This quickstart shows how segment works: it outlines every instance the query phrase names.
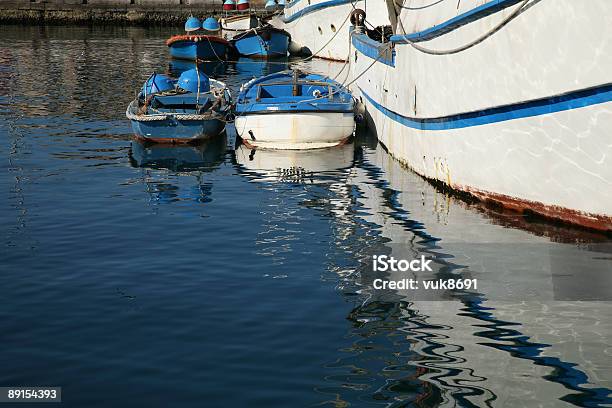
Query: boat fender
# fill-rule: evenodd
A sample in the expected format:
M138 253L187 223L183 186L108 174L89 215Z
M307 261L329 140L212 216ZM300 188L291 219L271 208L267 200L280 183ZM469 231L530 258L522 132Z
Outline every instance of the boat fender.
M350 19L351 24L356 27L362 27L365 25L366 15L365 11L364 11L360 9L356 9L351 12Z
M249 130L248 133L249 134L252 141L256 141L256 139L252 130Z
M290 55L295 56L307 56L311 54L310 50L306 47L292 40L289 42L288 49Z

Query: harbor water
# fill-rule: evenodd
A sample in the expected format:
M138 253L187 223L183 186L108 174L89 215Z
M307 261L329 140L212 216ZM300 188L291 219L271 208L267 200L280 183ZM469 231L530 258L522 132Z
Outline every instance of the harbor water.
M297 152L250 150L237 144L234 131L196 147L145 145L135 142L124 109L151 72L178 73L186 63L169 63L165 39L176 32L171 28L0 26L0 221L2 236L0 255L0 386L62 386L62 405L68 407L598 407L612 406L612 237L486 206L432 185L396 162L368 131L360 128L352 143L333 149ZM363 256L400 252L432 253L444 260L440 278L467 270L481 285L468 296L449 296L433 301L413 298L407 291L378 291L373 286ZM254 77L292 67L335 76L344 66L340 63L294 60L266 62L242 59L236 62L204 64L205 73L227 83L236 95L241 84Z

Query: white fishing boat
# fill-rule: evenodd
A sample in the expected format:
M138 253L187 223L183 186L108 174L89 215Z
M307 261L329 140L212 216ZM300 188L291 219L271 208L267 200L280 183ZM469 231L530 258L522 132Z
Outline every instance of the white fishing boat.
M332 60L345 61L348 56L350 44L349 30L350 26L350 16L355 7L365 10L368 14L368 22L371 28L389 24L388 16L384 0L372 0L368 1L362 0L353 1L349 0L293 0L286 5L283 11L271 20L271 24L290 33L292 40L289 51L293 54L313 54L317 57Z
M234 15L223 17L220 20L221 27L224 38L228 39L239 33L243 33L247 31L255 28L259 26L260 22L258 18L253 14L240 14L238 15Z
M377 42L364 28L357 28L351 37L355 52L351 59L351 72L355 81L353 91L366 106L368 117L380 140L393 156L422 176L487 201L494 201L506 207L600 230L612 230L612 62L612 2L606 0L574 1L500 0L461 2L413 0L400 4L390 16L394 35Z
M355 127L354 114L354 101L349 91L337 82L327 77L315 74L304 74L297 71L287 71L258 78L244 84L238 97L235 110L236 114L235 124L237 133L245 144L255 147L278 149L302 149L325 148L345 143L352 135Z

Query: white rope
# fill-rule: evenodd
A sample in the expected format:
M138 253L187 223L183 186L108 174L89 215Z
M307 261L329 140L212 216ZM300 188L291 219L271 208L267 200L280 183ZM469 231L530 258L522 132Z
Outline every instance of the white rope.
M509 16L486 33L474 40L462 46L453 49L440 51L438 50L433 50L419 45L405 38L402 40L417 50L424 53L432 55L449 55L458 53L466 50L480 43L498 31L509 22L521 13L530 0L524 0ZM404 33L406 33L402 20L398 17L398 21Z

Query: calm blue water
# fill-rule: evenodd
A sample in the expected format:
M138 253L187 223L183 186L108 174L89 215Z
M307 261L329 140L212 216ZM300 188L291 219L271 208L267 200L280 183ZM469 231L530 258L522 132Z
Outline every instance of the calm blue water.
M611 238L534 220L446 195L396 163L372 135L361 132L352 145L320 152L253 152L235 145L232 133L197 148L146 146L133 142L124 111L135 91L151 72L182 69L168 66L164 41L171 29L0 26L0 222L2 234L0 261L0 386L62 386L65 407L327 407L612 406L612 321L610 252L601 249ZM476 296L436 302L415 301L404 293L377 293L368 283L361 255L391 251L396 245L416 251L430 250L449 260L448 274L467 265L486 285ZM244 61L234 64L208 64L206 71L237 89L243 81L287 66ZM500 300L487 280L539 291L536 297L511 296ZM336 72L338 64L315 62L292 64L321 72ZM568 275L555 275L556 265L567 265L579 257L583 262ZM573 298L577 287L599 290L600 298ZM570 274L574 286L559 281Z

